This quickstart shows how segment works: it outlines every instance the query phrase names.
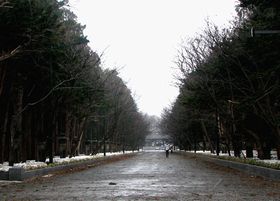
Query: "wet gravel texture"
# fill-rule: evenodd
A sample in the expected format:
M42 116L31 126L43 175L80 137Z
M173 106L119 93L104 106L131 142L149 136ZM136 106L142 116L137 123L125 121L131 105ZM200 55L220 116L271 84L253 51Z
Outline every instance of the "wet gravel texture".
M221 167L198 160L194 157L171 154L166 158L164 152L144 152L122 160L114 161L84 170L76 172L60 174L51 177L16 183L0 182L0 201L5 200L99 200L185 200L235 200L252 200L256 201L265 200L280 200L280 182L274 182L252 177L234 170Z

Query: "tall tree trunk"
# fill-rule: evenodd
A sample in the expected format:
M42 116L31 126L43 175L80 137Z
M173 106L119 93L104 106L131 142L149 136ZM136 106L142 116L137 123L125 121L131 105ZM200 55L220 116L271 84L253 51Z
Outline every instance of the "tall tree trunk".
M206 140L207 142L205 135L203 135L203 152L207 151L206 150Z
M215 120L216 118L216 130L215 128L216 132L215 130L216 134L216 155L219 156L220 150L220 142L219 127L219 121L218 110L216 106Z
M27 130L23 130L22 133L19 144L20 145L20 149L19 149L21 154L20 159L21 162L26 162L27 158L27 154L28 150L27 151L28 137L28 132ZM24 122L25 125L28 122ZM28 128L29 130L31 129L29 128Z
M17 156L20 154L18 150L15 151L15 147L19 148L18 147L20 143L19 143L22 137L22 103L23 93L23 89L24 88L20 87L13 86L14 93L15 95L13 109L13 114L11 119L10 132L10 141L9 160L9 165L12 166L13 166L16 158L17 160L19 159L14 157ZM16 140L15 137L17 137L17 142L14 140Z
M196 154L197 150L197 138L195 134L194 135L194 151Z
M14 115L16 114L12 115L10 127L10 132L9 147L9 166L13 166L14 164L14 138L16 131L16 115Z
M43 158L42 154L43 156L42 152L45 152L45 146L43 150L41 149L42 143L41 138L40 140L39 136L42 136L44 132L43 133L44 127L44 123L47 123L44 118L42 107L39 107L37 111L36 109L32 114L32 119L33 123L36 119L37 123L32 125L32 129L31 133L32 137L31 142L31 157L36 159L34 160L38 161L45 162L46 156L46 154L43 155L45 155Z
M65 120L65 133L66 141L65 154L67 155L71 154L71 152L69 140L71 133L70 135L71 129L71 121L72 123L71 115L69 111L66 111Z
M246 158L253 158L253 148L252 143L248 142L246 142Z
M103 119L102 131L103 137L103 155L106 156L106 132L107 134L106 129L107 131L106 126L106 122L104 117Z
M48 157L49 157L49 163L53 163L54 153L54 135L56 124L56 112L54 108L50 111L50 121L48 122L49 126L48 124L49 129L45 132L47 132L47 145L46 145Z
M277 142L276 146L277 154L277 159L280 160L280 128L278 125L276 129L277 137L277 141L276 144Z
M2 93L4 90L4 86L6 74L6 67L0 66L0 96L1 98Z
M280 145L279 141L276 148L277 150L277 159L280 160Z
M22 87L20 87L19 90L17 104L17 124L16 122L17 128L17 156L18 156L16 161L18 162L22 161L22 156L26 150L24 150L22 146L24 138L22 130L23 124L22 126L23 119L23 115L22 111L23 107L23 94L24 92Z
M71 155L75 155L76 153L79 154L79 151L81 144L84 134L84 132L86 124L87 119L85 118L83 118L77 130L78 136L78 140L73 150L72 151Z
M103 144L103 155L106 156L106 139L104 135Z
M200 120L201 124L201 125L204 135L206 138L209 144L211 151L212 154L214 150L214 148L212 144L211 140L208 134L204 121L202 119Z
M5 160L5 151L7 147L8 146L5 146L7 139L6 140L8 130L9 114L9 103L8 101L7 106L4 119L4 123L2 132L1 141L1 146L0 148L1 152L0 159L0 163L3 163Z
M35 159L35 157L32 157L32 153L31 155L32 149L32 140L36 140L34 139L32 139L32 131L33 127L32 126L32 122L31 117L32 119L32 112L28 112L28 115L27 113L25 120L26 118L24 125L25 125L24 134L25 132L24 136L25 135L24 137L25 141L23 146L24 147L22 148L26 150L26 154L27 155L23 156L23 160L31 159Z
M4 161L4 155L6 136L7 129L8 119L9 101L6 101L4 96L2 95L4 90L4 86L6 74L6 67L4 67L4 62L0 63L0 102L1 106L0 111L0 115L3 115L3 120L0 116L0 124L4 123L3 124L3 128L1 125L0 128L0 163L3 163Z

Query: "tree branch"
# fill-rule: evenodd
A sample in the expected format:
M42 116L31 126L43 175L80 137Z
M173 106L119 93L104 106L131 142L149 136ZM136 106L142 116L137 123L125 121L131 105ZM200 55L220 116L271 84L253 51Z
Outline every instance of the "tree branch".
M20 48L21 48L21 45L19 45L19 46L15 48L15 49L8 53L4 53L1 57L0 55L0 62L10 58L11 57L18 53Z
M10 2L6 1L4 3L3 1L0 5L0 8L10 8L10 9L14 7L10 5L9 6Z
M17 115L18 115L25 111L29 106L33 106L44 101L46 99L58 88L62 85L67 82L69 82L76 79L76 77L74 77L69 79L68 79L61 82L51 89L47 94L37 101L32 103L28 103Z

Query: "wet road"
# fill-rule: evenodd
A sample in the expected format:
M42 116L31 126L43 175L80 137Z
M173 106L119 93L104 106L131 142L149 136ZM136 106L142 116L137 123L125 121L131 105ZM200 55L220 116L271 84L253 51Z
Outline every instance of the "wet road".
M99 166L71 174L61 175L46 179L30 182L26 182L5 186L0 186L0 200L103 200L204 200L267 200L280 200L280 184L276 182L271 182L256 178L251 177L233 170L223 168L207 163L199 161L194 158L175 154L170 154L169 158L165 158L165 152L145 152L128 159Z

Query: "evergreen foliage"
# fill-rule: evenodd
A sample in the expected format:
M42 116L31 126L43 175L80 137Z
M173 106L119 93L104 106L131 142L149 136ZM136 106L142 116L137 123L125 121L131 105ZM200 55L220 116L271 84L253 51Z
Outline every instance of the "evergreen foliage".
M105 129L95 129L95 135L103 136L104 144L120 144L115 149L123 149L124 145L119 142L117 136L122 136L127 139L125 148L135 149L139 147L143 141L148 127L138 110L129 90L116 73L108 72L100 67L101 57L90 49L87 38L83 33L85 27L78 23L75 14L68 9L67 1L49 0L0 0L0 163L8 160L11 166L13 163L32 159L43 161L48 157L51 164L54 155L71 156L81 153L89 153L90 148L92 153L100 151L98 146L88 148L88 141L98 141L99 138L89 138L86 132L91 126L94 121L94 127ZM143 126L141 133L136 129L139 125ZM106 116L106 121L100 120L101 115ZM130 119L126 123L121 124L122 119ZM117 91L111 87L117 87Z

